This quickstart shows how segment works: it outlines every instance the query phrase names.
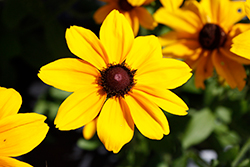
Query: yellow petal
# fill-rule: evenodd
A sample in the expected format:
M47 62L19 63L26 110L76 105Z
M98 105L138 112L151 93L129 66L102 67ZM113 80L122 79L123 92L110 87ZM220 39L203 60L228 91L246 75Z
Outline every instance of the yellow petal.
M117 5L114 3L110 3L106 5L105 5L100 8L94 13L93 17L95 21L95 22L99 24L103 22L106 17L113 9L117 8Z
M148 29L153 30L157 25L157 24L154 20L152 16L147 10L148 9L146 9L142 7L138 7L134 9L134 10L136 14L139 19L140 24L145 28Z
M147 64L147 66L142 66L145 68L140 68L137 70L135 78L136 78L136 82L139 84L144 84L157 86L157 85L168 89L172 89L182 85L183 84L192 76L190 67L185 63L179 60L177 60L169 58L164 58L164 59L153 61L152 62Z
M0 87L0 120L7 116L17 114L19 110L22 103L22 99L20 94L15 90L11 88L7 89L2 87Z
M126 63L134 69L139 69L147 63L153 61L151 60L160 59L164 56L162 56L161 46L156 36L151 35L149 36L142 36L135 38L133 45L129 53L126 58Z
M26 163L13 158L8 157L0 156L0 161L1 167L32 167L32 166Z
M72 26L66 30L66 35L65 35L68 46L71 52L80 58L88 62L96 67L96 68L101 69L106 66L108 62L108 58L106 53L102 45L99 40L93 32L89 30L82 27L74 26Z
M233 42L232 47L230 51L231 51L236 54L244 58L249 59L250 59L250 54L249 56L250 50L250 39L249 41L250 34L250 30L249 30L235 37L232 42Z
M198 35L199 35L198 33L194 34L190 34L186 32L179 32L175 31L171 31L163 35L158 37L160 42L162 46L164 46L177 42L181 39L185 40L196 41L198 40Z
M197 88L201 88L203 89L205 88L204 81L205 80L213 75L213 65L211 56L211 52L204 52L203 55L202 54L200 58L197 62L197 67L195 71L195 84Z
M188 40L183 39L185 40L180 40L177 42L171 44L163 48L162 52L165 57L176 57L183 58L190 57L192 55L196 54L196 55L200 53L201 52L201 48L199 42L196 40L192 40L186 39Z
M96 117L95 119L90 122L84 126L83 131L83 135L86 140L87 140L91 139L94 135L96 131L97 127L96 129L97 119Z
M248 18L250 18L250 1L248 0L246 0L245 5L245 12Z
M233 54L235 53L229 52L231 51L225 48L219 48L219 50L222 54L228 58L233 60L241 64L245 64L249 65L250 63L250 57L249 55L249 59L244 58L239 55Z
M211 19L211 23L219 24L227 32L231 26L242 19L245 15L243 10L244 10L243 4L244 6L244 1L240 1L220 0L205 0L200 3L203 7L204 9Z
M91 85L87 86L86 84L86 86L78 90L73 93L63 102L59 108L55 121L56 127L60 129L61 130L71 130L79 128L85 125L94 119L98 114L101 109L106 98L106 96L101 90L101 88L96 85Z
M160 0L160 1L163 6L163 7L167 9L167 11L171 12L174 11L174 10L179 8L183 2L183 0Z
M168 112L172 114L179 115L187 115L187 112L188 108L184 101L176 95L170 91L165 89L160 88L151 86L144 84L136 84L133 90L135 89L140 91L143 92L143 96L144 96L152 102L156 103L159 107Z
M203 26L202 22L198 16L193 12L189 10L176 9L175 12L169 12L166 8L160 7L154 14L154 18L156 21L157 22L168 26L172 28L173 30L182 32L183 31L188 33L193 34L197 33L202 27Z
M119 98L114 97L107 100L103 107L102 111L100 113L97 123L97 133L100 139L103 143L108 151L113 151L114 153L118 153L122 147L132 139L134 130L134 123L131 117L129 109L125 101L121 97Z
M127 2L131 4L133 6L139 6L143 5L143 3L147 0L127 0Z
M125 16L125 17L131 26L134 33L134 37L135 36L138 34L139 28L139 19L136 12L134 11L136 10L132 10L128 12L126 11L121 13Z
M13 156L13 157L22 155L29 152L42 142L44 138L45 138L49 128L43 121L47 118L44 116L39 114L33 113L25 113L23 114L19 114L13 115L6 117L0 121L0 156Z
M128 105L134 122L139 131L145 136L151 139L155 139L160 140L163 136L164 133L165 135L169 134L169 126L166 117L159 107L154 103L145 97L143 93L140 91L133 89L133 93L129 93L129 96L125 96L125 101L126 101Z
M148 5L152 2L156 0L144 0L146 1L142 4L144 5Z
M109 59L109 63L121 63L124 59L130 50L132 46L134 38L134 35L130 25L123 15L118 12L117 10L113 10L106 18L103 23L100 29L100 39L108 54Z
M239 90L242 90L244 88L246 81L245 82L246 74L244 67L240 64L224 56L217 52L214 52L212 56L212 60L216 70L217 74L224 78L231 88L236 88L237 86Z
M64 58L57 60L46 65L41 68L39 72L38 76L41 80L47 84L55 87L62 90L70 92L76 91L85 85L87 85L95 83L97 78L100 74L98 70L93 66L87 62L80 59L70 58Z

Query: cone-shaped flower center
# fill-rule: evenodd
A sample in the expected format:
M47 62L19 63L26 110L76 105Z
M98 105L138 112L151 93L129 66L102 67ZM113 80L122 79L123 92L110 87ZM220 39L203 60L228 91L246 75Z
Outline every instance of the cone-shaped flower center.
M202 48L210 50L212 50L224 45L224 44L226 40L226 34L223 29L219 26L215 24L206 24L202 29L199 34L199 41L202 47Z
M129 2L128 4L127 0L119 0L118 5L119 3L119 7L122 9L120 10L129 11L133 9L133 7Z
M136 71L137 70L131 70L125 66L125 63L121 63L123 64L111 65L107 68L101 71L101 77L99 83L99 85L103 87L103 90L107 93L108 97L111 97L116 96L116 97L120 96L124 97L124 95L128 93L133 86L135 85L134 80L134 75Z

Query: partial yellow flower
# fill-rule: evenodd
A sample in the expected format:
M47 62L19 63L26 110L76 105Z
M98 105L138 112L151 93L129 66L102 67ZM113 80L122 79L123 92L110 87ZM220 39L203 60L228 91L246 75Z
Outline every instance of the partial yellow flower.
M231 50L232 52L241 56L247 59L250 59L250 54L249 56L250 50L249 48L250 44L250 39L249 41L250 34L250 30L248 30L244 32L234 38L233 37L233 42ZM245 11L248 17L249 19L250 17L250 1L248 0L245 3Z
M25 154L29 152L42 142L43 139L45 138L49 128L44 121L46 117L42 115L34 113L25 113L19 114L17 113L21 105L22 101L20 94L13 89L8 89L0 87L0 143L0 162L1 166L8 167L32 167L28 164L10 157L16 157Z
M123 13L126 18L129 22L133 30L135 37L138 33L139 29L139 25L140 25L147 29L153 30L157 25L157 24L154 20L151 14L143 7L141 6L150 4L150 3L155 0L99 0L107 3L107 4L98 9L95 13L94 16L95 21L99 24L103 22L107 15L114 9L116 9Z
M114 9L107 17L102 24L100 31L100 39L97 38L94 33L87 29L76 26L71 26L66 32L66 41L71 52L80 58L65 58L57 60L44 66L40 69L39 78L46 83L55 87L66 91L73 92L60 106L55 120L56 127L62 130L70 130L79 128L85 125L90 126L87 136L91 137L95 130L95 122L90 121L97 121L96 126L97 134L105 146L107 150L117 153L122 147L132 139L135 125L142 134L151 139L160 139L169 133L169 127L168 122L164 114L159 107L170 113L178 115L186 115L188 108L182 100L168 89L173 89L185 83L191 76L190 69L187 64L181 61L173 59L162 58L161 46L156 36L147 36L134 38L133 32L128 22L123 15Z
M250 60L249 57L234 54L229 50L232 43L232 38L250 28L250 24L234 24L241 20L245 15L243 9L244 1L214 0L203 0L199 2L192 0L186 2L182 8L174 10L174 12L169 12L163 2L163 7L156 11L154 15L155 20L159 23L164 24L170 27L174 30L159 37L160 42L164 48L163 49L163 56L168 57L183 58L195 72L195 85L199 88L205 88L204 80L214 75L213 74L214 67L220 77L222 77L229 85L232 89L238 87L239 91L243 89L245 85L246 72L242 64L250 64Z

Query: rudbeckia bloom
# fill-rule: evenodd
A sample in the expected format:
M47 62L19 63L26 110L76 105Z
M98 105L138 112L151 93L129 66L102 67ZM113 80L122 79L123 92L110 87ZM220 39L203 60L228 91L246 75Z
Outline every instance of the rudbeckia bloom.
M95 21L99 24L103 22L106 16L114 9L116 9L123 13L126 18L129 22L134 32L134 35L137 35L139 30L139 25L143 26L144 28L152 30L153 29L157 26L157 24L154 20L151 14L143 7L141 6L150 4L150 3L155 0L100 0L106 2L107 4L100 8L95 12L94 17Z
M229 49L230 49L232 42L232 38L244 31L250 28L250 24L234 24L241 20L245 15L242 7L244 3L243 1L215 0L203 0L199 3L196 1L186 1L183 7L177 9L169 13L164 4L162 8L158 9L154 15L155 20L159 23L169 26L174 30L159 37L160 42L164 48L163 49L163 55L178 58L183 58L191 68L195 70L195 83L196 87L205 89L204 81L213 75L214 68L219 76L232 88L238 87L239 91L244 88L246 75L245 70L242 64L250 64L249 58L232 53Z
M247 59L250 59L250 54L249 56L250 51L250 47L249 49L250 43L250 39L249 41L250 34L250 30L247 31L242 33L234 38L233 37L233 42L232 46L231 51ZM249 19L250 17L250 1L248 0L245 3L245 11L248 17Z
M79 128L87 124L96 119L96 124L97 134L105 146L107 150L117 153L123 145L127 143L132 139L135 125L142 134L151 139L160 139L169 133L169 126L166 118L160 107L164 110L177 115L186 115L188 107L179 97L167 89L173 89L185 83L191 76L189 65L181 61L173 59L162 58L161 47L157 37L153 36L138 37L134 39L133 31L124 16L114 9L107 17L101 26L99 39L90 30L76 26L71 26L66 32L66 41L71 52L80 58L64 58L57 60L42 67L38 76L46 83L60 89L65 91L74 92L60 105L55 121L56 127L60 130L70 130ZM90 133L92 133L94 128L90 128Z
M42 115L34 113L27 113L17 114L18 111L21 105L22 101L20 94L13 89L8 89L0 87L0 127L0 166L7 167L32 167L28 164L10 157L16 157L25 154L29 152L42 142L46 135L48 131L49 127L43 121L47 118Z

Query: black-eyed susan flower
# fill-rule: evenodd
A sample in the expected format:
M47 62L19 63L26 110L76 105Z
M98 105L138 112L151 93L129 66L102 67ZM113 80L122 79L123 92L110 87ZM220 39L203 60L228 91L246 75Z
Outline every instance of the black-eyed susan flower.
M162 58L161 46L156 36L152 36L138 37L134 39L133 31L126 18L115 9L107 17L101 26L99 39L90 30L76 26L71 26L66 32L66 41L71 52L80 58L65 58L57 60L42 67L38 76L46 83L55 87L66 91L73 92L60 106L55 120L56 127L60 130L71 130L79 128L85 125L92 124L88 133L90 137L95 129L95 122L90 121L96 120L96 125L97 135L104 144L107 150L117 153L123 145L127 143L132 139L135 125L142 134L151 139L160 139L169 133L169 127L168 122L164 114L159 107L170 113L178 115L186 115L188 107L181 99L169 90L178 87L187 81L191 76L190 69L188 65L181 61L173 59Z
M114 9L116 9L123 13L126 18L129 22L134 32L134 35L137 35L139 30L139 25L143 26L144 28L152 30L153 29L157 26L157 24L154 20L151 14L143 7L141 6L150 4L150 3L155 0L100 0L106 2L107 4L98 9L95 13L94 16L95 21L99 24L102 23L106 16Z
M27 113L17 114L18 111L21 105L22 101L20 94L13 89L8 89L0 87L0 143L0 166L7 167L31 167L31 165L10 157L16 157L25 154L29 152L42 142L45 137L47 133L49 128L44 121L46 117L42 115L34 113Z
M249 41L250 34L250 30L249 30L247 31L246 31L242 33L234 38L233 37L233 42L232 46L231 51L247 59L250 59L250 54L249 56L250 50L250 39ZM245 11L248 17L249 19L250 17L250 1L248 0L245 3Z
M237 55L229 51L232 42L232 38L244 31L250 28L250 24L234 24L241 20L245 15L242 8L244 3L243 1L215 0L201 0L199 4L197 1L186 1L184 5L181 9L177 9L170 13L166 8L163 2L163 7L156 11L154 15L155 20L159 23L164 24L170 27L174 30L159 37L160 42L164 48L163 49L163 55L167 57L168 56L185 59L192 69L195 69L195 85L199 88L205 88L204 80L212 76L214 68L220 77L228 83L231 88L237 88L240 90L244 89L246 75L245 70L242 64L249 64L250 62L249 58Z

